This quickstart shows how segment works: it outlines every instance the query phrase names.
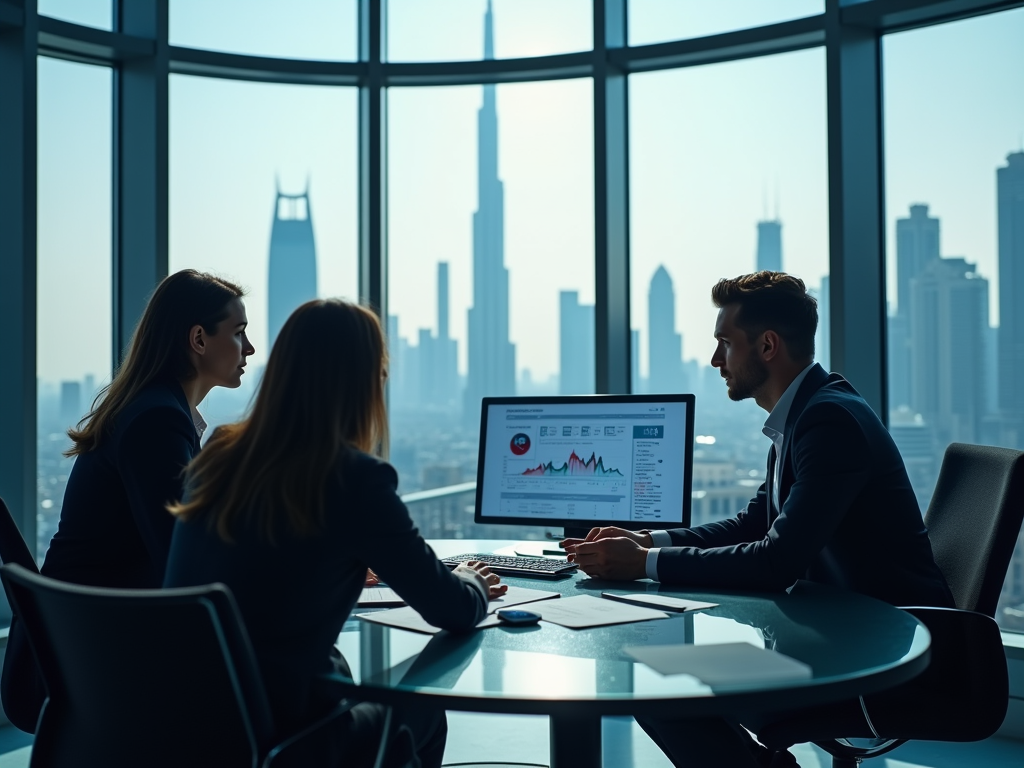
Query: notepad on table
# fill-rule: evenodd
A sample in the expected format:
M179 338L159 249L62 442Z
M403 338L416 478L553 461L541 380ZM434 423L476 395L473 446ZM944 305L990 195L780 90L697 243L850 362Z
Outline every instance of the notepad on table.
M675 612L685 612L701 610L718 606L720 604L685 599L657 594L643 593L627 593L621 594L617 593L603 592L602 597L609 599L656 609Z
M626 654L643 663L663 675L690 674L712 688L725 688L754 683L781 682L792 680L808 679L812 677L812 668L806 664L776 651L757 647L748 642L701 645L683 644L627 647L622 649Z

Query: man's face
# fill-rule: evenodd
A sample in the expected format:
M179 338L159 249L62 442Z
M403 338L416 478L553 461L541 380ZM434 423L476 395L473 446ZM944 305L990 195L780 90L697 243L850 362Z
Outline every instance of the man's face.
M736 326L735 321L739 308L739 304L730 304L720 309L715 330L715 337L718 343L710 364L719 370L727 385L730 399L737 401L756 396L757 390L769 379L768 368L758 354L757 338L753 343L749 340L745 331Z

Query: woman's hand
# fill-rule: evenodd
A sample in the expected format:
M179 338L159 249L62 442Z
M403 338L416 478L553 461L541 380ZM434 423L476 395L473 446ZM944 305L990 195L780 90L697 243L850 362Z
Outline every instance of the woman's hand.
M487 585L489 594L489 599L493 600L505 594L508 588L506 584L502 584L499 576L491 572L489 568L485 563L478 561L467 561L466 565L474 570L483 577Z

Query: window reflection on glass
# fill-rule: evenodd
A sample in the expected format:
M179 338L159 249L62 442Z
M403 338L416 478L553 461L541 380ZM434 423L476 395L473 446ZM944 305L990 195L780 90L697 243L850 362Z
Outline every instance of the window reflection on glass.
M74 461L61 455L71 444L65 432L85 415L99 389L109 382L112 365L111 286L111 144L112 74L110 69L39 57L38 64L37 374L38 380L37 437L37 551L40 561L58 524L66 482Z
M825 58L820 49L751 60L630 76L630 112L631 300L634 392L692 392L697 396L692 521L696 525L736 515L763 481L770 442L760 432L767 414L750 401L730 402L718 371L710 366L717 312L709 297L715 281L763 269L781 269L802 278L818 298L819 322L815 359L829 368L828 243Z
M172 76L170 87L170 272L189 267L221 275L247 288L248 335L255 348L240 389L214 388L199 408L210 427L241 418L267 361L271 341L290 312L305 300L319 296L357 296L356 97L354 89L264 84Z
M213 0L171 0L169 7L169 41L171 45L253 55L301 59L354 61L357 56L357 13L356 0Z
M1024 157L1024 100L1015 97L1024 87L1024 10L1014 11L887 36L883 41L884 80L890 429L904 457L923 510L930 501L946 446L952 441L1024 447L1024 311L1020 302L1024 289ZM1005 629L1024 631L1024 540L1021 536L1006 578L996 618Z
M38 0L37 8L40 15L58 19L64 21L111 31L113 20L113 0Z
M399 471L403 493L475 480L481 397L493 395L585 394L593 392L593 112L591 80L542 83L389 90L389 332L391 355L390 398L393 462ZM525 536L527 529L472 528L472 495L453 501L450 509L422 503L412 510L425 535L450 537Z
M628 0L629 17L628 22L629 45L633 46L706 36L767 25L820 14L825 10L825 0L717 0L710 2L703 0Z
M394 62L477 60L484 58L507 58L528 57L590 50L593 46L592 0L429 0L382 0L386 2L386 58ZM494 27L492 55L486 55L483 31L484 15L491 8Z

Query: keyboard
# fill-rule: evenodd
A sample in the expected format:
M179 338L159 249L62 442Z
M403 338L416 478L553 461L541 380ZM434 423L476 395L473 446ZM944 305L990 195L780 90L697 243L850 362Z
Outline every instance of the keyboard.
M467 561L475 560L487 564L494 573L518 576L532 576L544 578L558 578L568 575L576 569L576 565L564 559L558 559L496 555L492 553L469 553L445 558L441 561L449 567L453 568Z

